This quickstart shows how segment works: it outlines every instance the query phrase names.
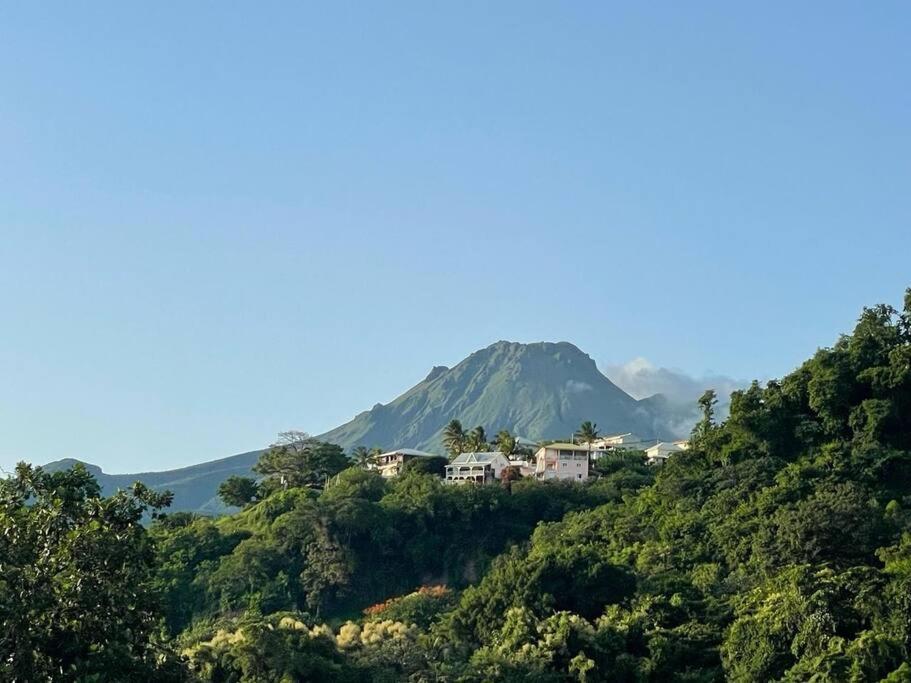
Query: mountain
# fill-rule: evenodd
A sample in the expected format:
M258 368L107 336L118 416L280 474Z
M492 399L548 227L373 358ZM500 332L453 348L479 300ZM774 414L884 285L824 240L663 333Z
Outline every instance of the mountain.
M476 352L451 368L435 366L425 379L388 404L378 404L344 424L318 437L349 449L358 445L390 448L408 447L442 453L441 432L450 419L460 419L467 430L482 424L491 437L501 428L530 439L568 439L584 419L596 422L602 434L631 431L647 438L668 438L680 434L679 417L669 402L659 395L640 400L633 399L602 374L590 357L569 342L525 344L501 341ZM249 476L262 451L254 451L170 471L110 475L88 464L106 494L140 480L156 490L170 489L175 495L171 509L215 513L225 510L217 496L218 485L230 475ZM69 468L77 461L67 459L48 464L47 469Z
M569 342L525 344L501 341L474 353L452 368L435 367L424 380L388 404L379 404L320 437L346 447L356 446L409 447L440 452L442 430L451 419L459 419L467 430L481 424L491 436L501 429L533 439L568 438L584 420L594 420L602 433L633 431L647 438L671 436L667 431L666 402L652 397L638 401L624 392L603 375L590 357Z

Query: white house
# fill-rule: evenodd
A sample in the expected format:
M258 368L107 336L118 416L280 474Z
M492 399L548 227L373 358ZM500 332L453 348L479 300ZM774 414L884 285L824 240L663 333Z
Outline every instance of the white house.
M662 464L673 454L686 449L677 443L671 442L660 442L646 449L645 448L646 458L646 463L651 465L658 464Z
M510 460L499 451L477 452L463 453L455 457L446 467L445 483L462 483L466 482L479 483L485 483L500 479L503 469L510 466Z
M580 482L589 479L589 445L580 445L568 443L553 443L540 448L535 455L536 464L535 475L540 480L568 480Z
M413 449L399 449L376 455L371 458L370 468L378 471L384 478L391 478L399 475L407 462L416 458L429 457L438 457L435 454Z
M603 451L615 449L638 450L643 450L645 446L653 442L650 440L646 440L634 433L623 433L611 435L601 437L592 443L593 449Z

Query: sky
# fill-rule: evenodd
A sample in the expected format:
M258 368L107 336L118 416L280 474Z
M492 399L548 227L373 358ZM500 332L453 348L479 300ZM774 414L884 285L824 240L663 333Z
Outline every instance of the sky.
M172 468L261 447L283 429L323 432L411 387L435 365L450 365L494 341L571 340L605 368L669 370L682 378L778 378L851 327L864 304L899 303L911 277L911 7L908 3L557 3L523 2L140 3L3 3L0 17L0 467L75 456L115 473Z

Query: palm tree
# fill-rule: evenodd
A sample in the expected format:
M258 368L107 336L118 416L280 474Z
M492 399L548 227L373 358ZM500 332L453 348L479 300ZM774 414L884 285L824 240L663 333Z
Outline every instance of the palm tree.
M496 436L496 440L497 448L505 457L509 458L516 452L517 444L515 437L512 436L509 431L504 429L499 432Z
M350 457L356 466L366 470L373 453L364 446L358 446L352 450Z
M468 434L466 446L467 450L474 452L486 451L488 447L486 435L486 432L483 426L477 426Z
M453 418L443 431L443 442L449 453L452 458L460 454L465 450L467 437L461 422Z
M588 443L589 458L590 460L592 443L598 438L599 434L597 427L598 426L590 421L583 421L575 436L583 443Z

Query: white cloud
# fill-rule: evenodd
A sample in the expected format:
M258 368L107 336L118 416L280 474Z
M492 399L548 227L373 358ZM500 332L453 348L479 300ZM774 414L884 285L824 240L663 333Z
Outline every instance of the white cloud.
M608 366L602 371L610 380L637 400L658 394L664 395L669 401L668 410L657 416L654 425L655 433L662 438L681 438L687 436L701 415L696 400L708 389L715 389L719 400L716 416L722 420L726 416L732 391L745 387L749 384L723 375L711 374L692 376L680 370L654 366L648 359L639 357L621 365Z
M747 386L748 382L741 381L723 375L709 374L697 377L676 369L657 367L645 358L639 357L624 364L607 366L604 370L604 374L619 387L635 398L640 399L659 393L664 395L673 403L694 403L706 389L715 389L721 403L725 404L729 402L730 393L735 390Z
M580 393L586 391L592 391L593 387L587 383L575 380L568 380L566 383L566 391L570 393Z

